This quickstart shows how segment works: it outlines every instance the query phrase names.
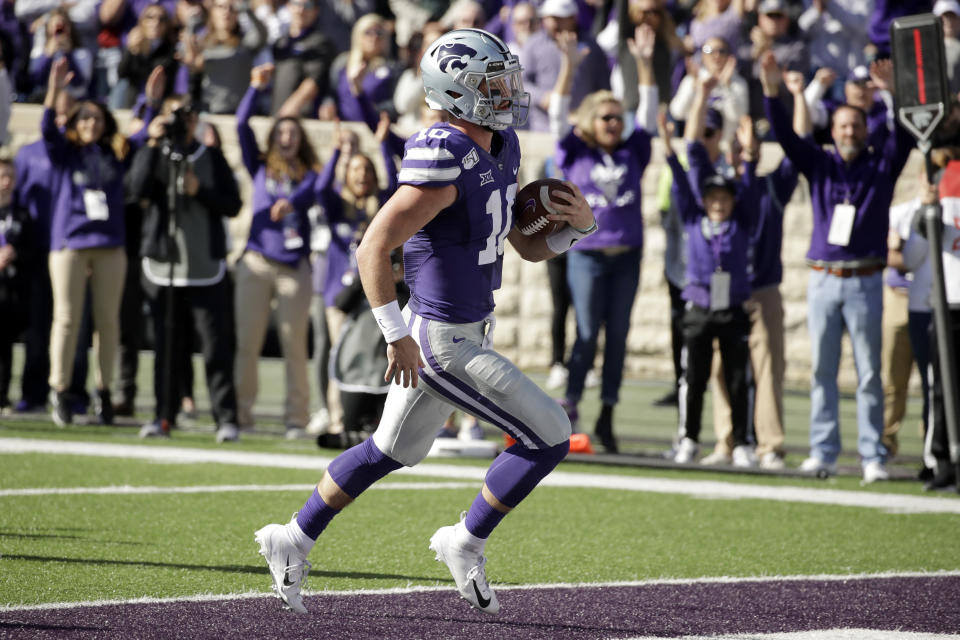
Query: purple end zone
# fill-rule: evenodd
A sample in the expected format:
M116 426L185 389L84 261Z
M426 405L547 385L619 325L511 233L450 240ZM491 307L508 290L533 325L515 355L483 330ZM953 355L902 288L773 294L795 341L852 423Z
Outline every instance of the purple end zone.
M314 595L305 599L309 614L298 616L282 609L279 600L269 597L211 602L115 605L52 610L0 612L0 638L265 638L410 639L582 639L782 632L851 628L936 633L960 633L960 576L928 576L818 581L776 581L606 587L523 589L500 588L501 614L495 618L470 609L453 591L360 595Z

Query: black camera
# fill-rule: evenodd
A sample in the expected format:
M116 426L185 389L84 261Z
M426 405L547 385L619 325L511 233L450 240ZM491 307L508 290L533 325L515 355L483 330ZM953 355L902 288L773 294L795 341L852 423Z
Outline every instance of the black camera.
M170 115L164 131L164 137L168 139L174 146L183 146L186 142L188 130L188 119L193 113L193 107L188 104L184 104L173 111Z

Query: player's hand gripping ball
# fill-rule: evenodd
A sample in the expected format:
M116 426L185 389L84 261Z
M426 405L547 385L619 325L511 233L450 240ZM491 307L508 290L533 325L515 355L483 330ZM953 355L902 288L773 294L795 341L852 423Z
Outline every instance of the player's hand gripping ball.
M572 194L572 190L560 180L551 178L546 178L530 182L520 190L514 203L514 215L517 226L523 235L543 234L548 235L566 226L567 222L550 220L546 216L557 212L552 204L556 201L550 196L551 192L560 191ZM556 202L563 202L557 198Z

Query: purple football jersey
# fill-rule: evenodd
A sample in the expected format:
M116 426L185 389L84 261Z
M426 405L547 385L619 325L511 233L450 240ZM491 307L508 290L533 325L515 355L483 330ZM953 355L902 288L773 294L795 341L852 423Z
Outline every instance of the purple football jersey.
M410 306L414 312L425 318L455 323L477 322L490 314L494 306L493 291L500 287L504 242L513 225L512 207L517 191L517 175L520 165L520 151L517 135L511 130L496 132L503 144L494 143L495 155L487 152L465 134L445 123L439 123L410 138L407 143L398 178L399 184L438 188L453 184L457 187L458 196L454 204L442 211L404 244L405 279L411 291Z

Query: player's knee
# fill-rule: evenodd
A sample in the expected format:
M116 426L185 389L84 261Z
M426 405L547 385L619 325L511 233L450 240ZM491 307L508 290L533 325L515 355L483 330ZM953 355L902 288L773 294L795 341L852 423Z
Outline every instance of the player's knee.
M342 491L352 498L356 498L372 484L389 473L404 465L394 460L379 450L371 438L339 455L329 466L327 470L331 478Z
M563 442L548 449L545 452L547 460L555 466L565 458L569 451L570 447L569 435Z

